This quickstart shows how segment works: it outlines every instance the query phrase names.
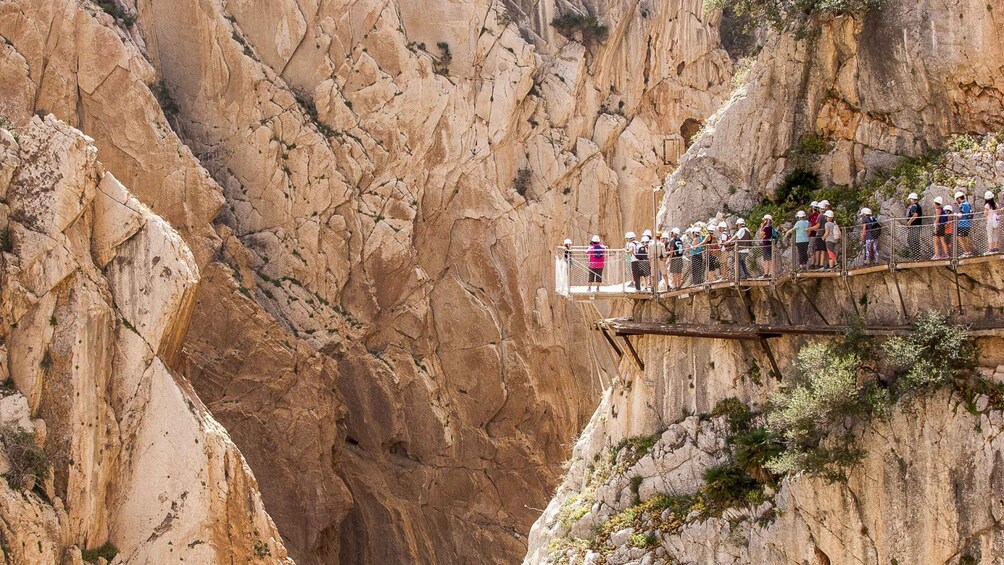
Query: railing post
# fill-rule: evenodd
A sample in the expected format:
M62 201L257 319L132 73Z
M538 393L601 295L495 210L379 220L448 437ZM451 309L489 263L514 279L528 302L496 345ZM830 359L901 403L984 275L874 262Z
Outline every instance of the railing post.
M841 228L841 237L838 243L840 247L840 271L843 276L847 276L848 269L847 268L847 238L844 228ZM852 233L854 230L846 230Z
M954 218L949 218L949 224L952 228L952 234L951 243L952 247L951 252L951 263L954 270L958 265L958 236L959 222ZM954 209L953 214L954 216Z
M733 242L733 251L734 259L733 261L734 265L733 273L735 284L738 286L740 283L739 265L740 257L740 246L741 242L737 238L737 240Z
M900 224L896 219L889 219L890 227L887 237L890 243L889 246L889 270L895 270L896 266L896 261L897 233L897 229Z

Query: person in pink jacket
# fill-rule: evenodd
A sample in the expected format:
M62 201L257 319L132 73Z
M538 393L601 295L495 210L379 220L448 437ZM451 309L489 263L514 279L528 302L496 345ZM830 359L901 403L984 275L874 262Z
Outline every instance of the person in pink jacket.
M602 281L602 276L605 265L607 247L602 245L600 235L593 235L587 254L589 270L587 292L592 290L592 286L595 281L597 290L599 292Z

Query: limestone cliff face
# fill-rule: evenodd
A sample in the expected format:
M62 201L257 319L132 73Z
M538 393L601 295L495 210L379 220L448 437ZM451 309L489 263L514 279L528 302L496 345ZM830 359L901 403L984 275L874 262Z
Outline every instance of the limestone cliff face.
M294 557L303 562L512 562L525 552L525 531L557 481L571 438L582 427L597 399L595 368L584 351L592 338L579 328L579 314L552 298L550 246L569 235L579 241L596 232L613 241L651 216L651 192L684 150L683 135L723 101L732 64L717 46L716 21L703 15L701 2L582 2L206 0L108 2L117 18L86 0L7 0L0 3L0 99L5 115L20 126L38 109L50 112L94 138L102 162L145 204L177 230L193 253L203 280L192 293L189 330L170 338L168 365L188 377L210 411L226 426L261 482L262 495ZM599 15L610 35L593 44L579 31L563 36L549 24L555 16L576 10Z
M239 561L289 562L280 536L264 508L253 475L225 430L208 412L185 379L172 369L190 318L199 277L197 262L179 235L164 220L155 215L99 164L92 140L52 117L33 118L18 129L15 137L0 129L0 192L4 242L0 320L5 380L3 424L26 430L51 460L51 471L20 485L1 484L0 529L6 563L80 563L81 550L112 543L125 563L154 563L181 560L208 563ZM8 465L16 465L23 455L8 451Z
M867 456L842 485L799 476L786 478L768 500L731 508L718 517L694 511L671 523L619 529L598 540L615 516L656 495L692 495L702 484L704 471L726 459L724 422L709 414L720 400L733 397L758 407L778 385L765 368L771 365L758 343L645 336L635 342L646 368L639 371L628 356L622 361L618 378L580 437L564 483L532 529L526 562L611 563L998 563L1003 541L1000 500L980 494L999 490L1001 413L983 396L972 404L944 391L900 405L888 419L859 425L853 432ZM817 34L802 40L786 35L770 39L757 58L747 83L709 120L707 128L666 179L662 218L667 225L681 225L723 210L747 210L771 192L791 166L791 151L801 135L819 134L832 145L814 166L826 184L859 185L902 157L941 148L952 133L991 133L1001 128L1001 25L993 4L975 8L967 3L889 2L879 13L821 21ZM994 263L962 268L958 281L940 271L906 271L896 276L870 275L842 281L804 281L772 290L750 289L743 300L731 289L634 307L636 319L704 323L837 323L857 314L876 324L904 324L924 309L961 307L960 323L975 323L998 316L1003 270ZM996 141L983 148L948 151L946 177L971 196L1004 185L1004 150ZM998 384L1004 376L999 337L981 339L981 372ZM770 343L782 371L787 371L804 339L781 338ZM949 197L956 187L931 183L924 198ZM881 198L885 215L902 214L902 202ZM640 457L628 439L641 437L648 443Z
M742 212L772 193L790 167L791 150L802 136L821 135L832 144L828 153L822 155L817 167L823 182L839 185L856 185L895 164L902 155L915 156L940 147L951 134L996 132L1004 126L1004 24L996 14L1000 7L993 3L977 5L966 1L934 2L887 2L882 9L865 16L833 18L820 22L807 39L786 34L769 40L757 57L746 82L710 120L705 131L665 183L664 218L670 224L690 222L721 210L723 205Z

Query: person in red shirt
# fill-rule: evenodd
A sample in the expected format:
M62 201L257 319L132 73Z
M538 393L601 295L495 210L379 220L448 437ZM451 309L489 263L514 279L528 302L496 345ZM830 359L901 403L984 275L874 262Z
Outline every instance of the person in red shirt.
M587 254L589 270L587 292L591 291L594 281L596 284L596 290L599 291L602 280L602 276L605 265L605 259L607 250L606 246L602 245L600 235L593 235Z

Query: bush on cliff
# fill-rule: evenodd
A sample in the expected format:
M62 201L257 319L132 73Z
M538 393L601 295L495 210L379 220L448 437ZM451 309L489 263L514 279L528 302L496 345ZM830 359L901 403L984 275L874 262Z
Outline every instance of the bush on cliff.
M838 15L861 14L882 5L884 0L705 0L705 10L726 9L745 22L748 29L753 29L766 25L777 31L793 30L797 32L804 31L806 25L812 18L827 15Z
M907 336L891 338L878 349L873 340L853 330L842 343L814 343L803 346L799 353L795 370L779 392L773 394L765 416L770 435L762 436L764 442L777 438L783 442L784 450L766 462L765 467L776 475L803 472L833 480L846 478L846 471L862 459L864 452L855 445L854 428L861 419L885 416L893 403L908 396L948 386L967 395L982 394L999 388L976 377L977 347L965 328L950 324L944 315L933 311L921 314L915 321L913 333Z

